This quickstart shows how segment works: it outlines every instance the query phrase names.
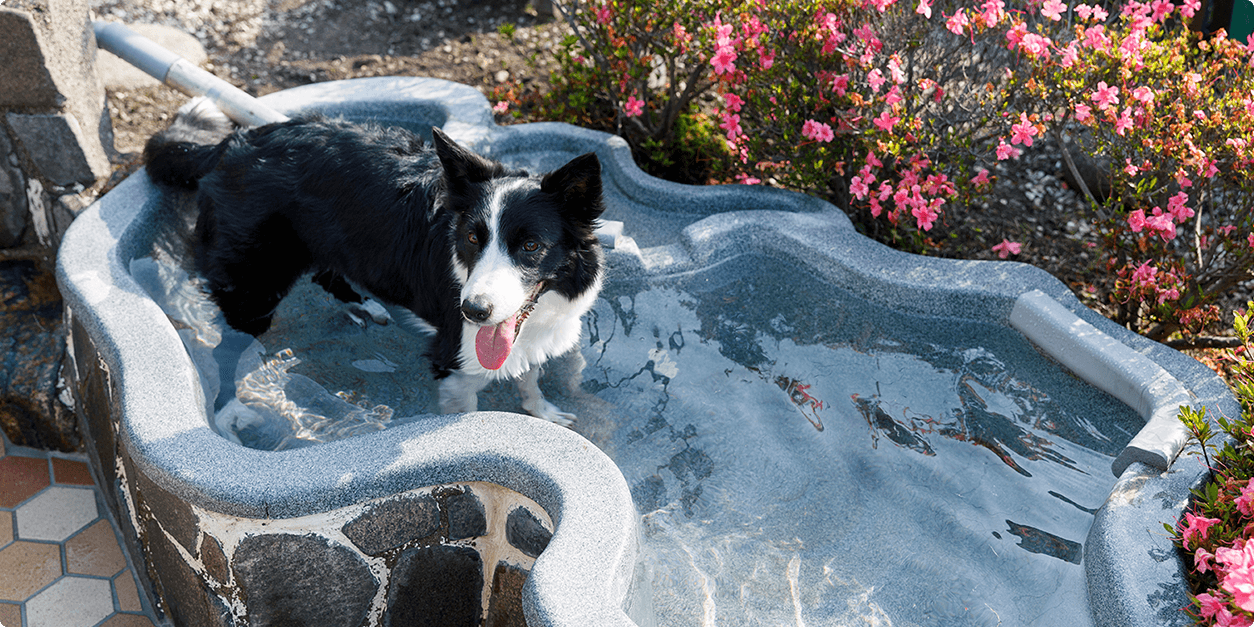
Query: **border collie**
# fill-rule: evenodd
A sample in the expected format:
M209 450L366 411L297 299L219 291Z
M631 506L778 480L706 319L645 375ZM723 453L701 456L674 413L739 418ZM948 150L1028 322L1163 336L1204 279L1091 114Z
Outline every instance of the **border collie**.
M316 282L345 302L361 302L361 293L385 304L399 323L435 334L426 352L439 385L439 409L446 414L477 410L477 393L494 379L515 379L527 413L566 426L576 418L545 401L537 384L542 364L578 345L582 316L594 303L603 281L603 253L593 230L604 209L599 161L593 152L579 156L554 172L538 176L480 157L433 128L433 147L406 130L311 116L239 131L209 100L201 98L184 105L172 126L149 139L144 152L148 175L159 184L197 190L199 211L194 238L196 267L230 327L256 336L268 330L275 308L299 277L313 270ZM584 360L574 351L580 370Z

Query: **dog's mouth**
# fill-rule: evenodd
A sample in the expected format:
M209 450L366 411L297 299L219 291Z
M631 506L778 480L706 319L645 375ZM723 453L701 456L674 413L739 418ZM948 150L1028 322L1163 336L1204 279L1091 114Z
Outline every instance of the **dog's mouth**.
M480 326L475 339L476 355L481 366L489 370L497 370L502 366L512 351L514 341L521 329L523 324L535 307L538 299L543 290L544 282L538 282L524 305L510 317L498 324Z

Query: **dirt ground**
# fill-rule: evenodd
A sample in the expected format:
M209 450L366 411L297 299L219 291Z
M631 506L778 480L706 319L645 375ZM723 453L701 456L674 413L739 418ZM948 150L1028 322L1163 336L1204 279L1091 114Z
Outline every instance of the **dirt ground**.
M98 19L171 25L196 35L209 51L209 70L256 96L313 82L384 75L432 76L472 85L490 97L494 87L509 81L542 88L553 66L547 53L568 30L547 11L537 11L528 0L382 0L103 0L92 5ZM1103 292L1090 292L1093 278L1104 269L1090 247L1095 240L1084 219L1077 219L1084 205L1061 177L1063 166L1057 151L1049 140L1041 141L1018 161L1002 162L991 199L978 206L948 206L945 222L931 233L937 245L931 254L954 258L995 259L991 247L1005 239L1022 242L1022 252L1012 259L1041 267L1067 283L1089 306L1110 314ZM109 93L117 147L126 154L123 171L137 167L137 153L148 136L163 127L185 97L166 87ZM499 35L497 28L507 22L518 26L513 44Z

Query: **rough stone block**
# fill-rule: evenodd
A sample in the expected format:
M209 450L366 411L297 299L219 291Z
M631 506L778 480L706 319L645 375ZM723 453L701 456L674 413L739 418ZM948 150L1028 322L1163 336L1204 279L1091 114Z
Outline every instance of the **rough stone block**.
M39 28L29 13L0 6L0 58L6 59L0 66L0 100L0 106L12 106L38 108L57 108L67 99L60 90L47 62Z
M376 555L401 546L410 541L432 535L439 530L440 521L438 505L434 499L428 495L394 498L372 506L342 528L343 533L359 548L368 555Z
M7 134L0 127L0 249L21 244L27 225L26 186L24 174L17 166L18 160Z
M143 554L147 560L147 574L153 581L158 583L164 609L173 622L181 627L234 627L234 622L230 610L217 595L210 591L193 569L184 561L183 556L161 531L161 527L153 519L143 523L145 528Z
M358 627L365 623L377 586L368 566L361 557L346 547L315 535L269 534L252 536L243 540L235 550L233 567L253 627L288 625L316 625L320 627Z
M485 627L527 627L522 605L521 595L528 573L525 569L500 561L496 566L493 577L492 589L487 616L484 623Z
M478 627L482 615L481 600L483 586L483 564L478 552L471 548L451 545L436 545L409 549L403 552L393 572L388 595L388 610L384 618L385 627Z
M92 144L99 145L99 139L85 134L77 119L70 114L23 114L9 112L6 117L8 123L41 175L51 183L61 186L71 186L75 184L90 186L97 180L108 176L111 169L108 159L102 150L92 150Z
M444 504L448 514L448 540L457 540L487 535L487 526L483 503L470 489L463 492L449 494L444 497Z
M538 557L551 540L552 534L531 511L524 507L519 506L514 508L509 514L506 523L506 538L509 543L530 557Z

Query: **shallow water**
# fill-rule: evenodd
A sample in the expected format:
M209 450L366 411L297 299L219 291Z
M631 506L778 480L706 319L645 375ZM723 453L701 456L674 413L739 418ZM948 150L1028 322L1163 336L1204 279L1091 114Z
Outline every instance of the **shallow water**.
M1089 624L1081 550L1093 513L1115 483L1109 469L1113 457L1143 423L1132 410L1059 369L1008 328L958 320L909 317L860 301L779 259L744 256L698 273L633 282L611 281L585 323L582 377L560 358L541 381L552 402L581 416L576 430L601 447L623 470L643 519L659 625L954 625ZM178 246L157 243L153 257L132 261L132 273L169 315L202 373L207 409L224 435L255 448L287 448L347 437L414 420L435 409L436 388L422 354L424 339L391 325L357 324L337 301L305 280L279 308L273 329L256 340L229 330L182 266ZM493 385L481 395L480 408L518 411L513 385Z

